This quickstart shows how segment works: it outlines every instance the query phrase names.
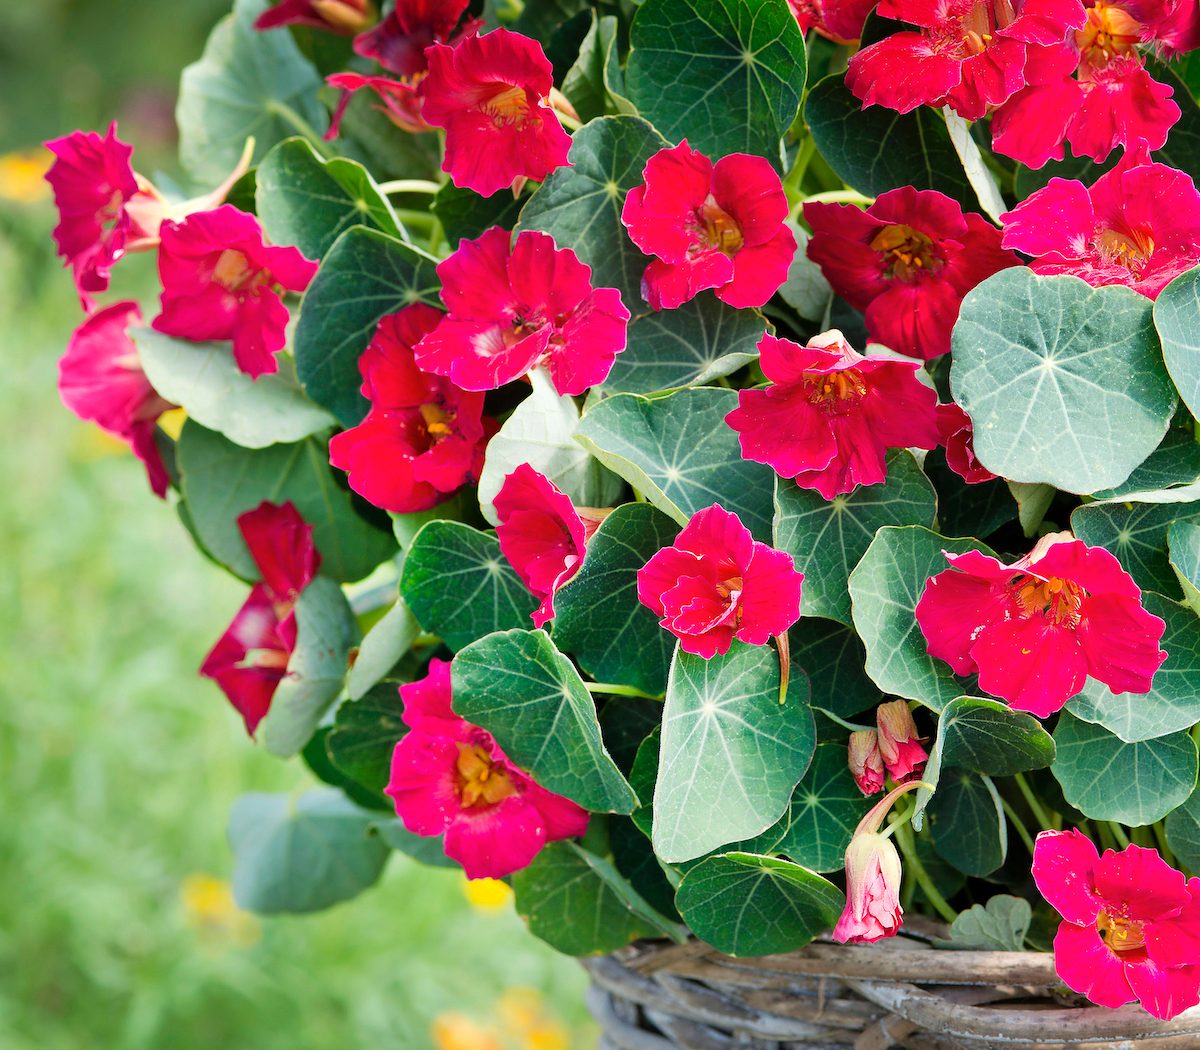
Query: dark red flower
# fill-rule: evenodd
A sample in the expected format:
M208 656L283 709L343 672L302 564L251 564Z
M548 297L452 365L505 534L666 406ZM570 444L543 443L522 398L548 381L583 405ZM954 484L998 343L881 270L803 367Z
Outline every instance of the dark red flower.
M788 0L791 9L803 33L811 29L841 44L855 42L861 37L864 23L874 6L874 0Z
M359 362L363 394L372 404L363 422L331 438L329 449L331 464L348 472L350 487L378 507L398 514L419 511L435 506L466 483L478 480L487 440L497 427L493 420L483 417L484 395L464 392L447 379L422 372L414 363L413 346L437 326L443 315L425 304L414 304L383 318Z
M370 0L282 0L260 14L254 24L255 29L266 30L289 25L303 25L347 36L355 34L370 24L376 14Z
M1001 233L979 214L964 212L954 200L938 192L904 187L884 193L865 211L849 204L805 203L804 217L814 231L806 253L819 267L836 292L864 314L871 339L908 356L930 359L949 352L951 333L964 296L980 282L1002 269L1019 264L1017 256L1001 248Z
M996 475L980 464L975 455L973 443L973 428L971 419L955 402L937 406L937 422L939 433L939 443L944 446L947 465L952 471L969 484L977 484L996 479Z
M353 46L356 54L376 60L382 68L407 78L415 77L427 71L426 49L436 43L449 41L470 0L397 0L394 8L379 24L356 38Z
M409 80L397 80L386 76L351 73L339 73L327 77L327 84L341 90L342 94L332 117L329 130L324 137L329 141L338 137L342 120L352 97L356 92L365 89L372 91L378 96L381 104L374 107L385 114L398 128L413 133L432 130L421 115L424 100L421 88L423 81L420 77Z

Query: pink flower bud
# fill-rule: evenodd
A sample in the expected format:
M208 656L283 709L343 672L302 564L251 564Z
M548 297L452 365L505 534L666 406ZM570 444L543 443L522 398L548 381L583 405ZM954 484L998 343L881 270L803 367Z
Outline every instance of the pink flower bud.
M867 796L878 793L883 788L885 779L885 767L879 747L879 734L873 730L854 731L850 736L848 750L848 762L849 768L860 790Z
M902 868L897 850L890 840L876 831L855 835L846 853L847 901L846 906L832 934L834 940L840 942L869 943L895 934L901 925L903 911L899 902Z
M917 728L905 701L898 700L878 706L877 710L878 740L880 753L888 772L898 784L920 776L928 759L928 754L919 741Z

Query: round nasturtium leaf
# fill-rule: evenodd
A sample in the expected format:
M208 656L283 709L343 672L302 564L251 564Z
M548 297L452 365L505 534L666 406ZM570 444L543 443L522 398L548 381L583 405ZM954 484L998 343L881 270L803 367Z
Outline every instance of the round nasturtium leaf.
M1153 307L1154 323L1161 339L1162 351L1166 367L1183 401L1194 415L1200 415L1200 294L1200 266L1175 279L1159 295Z
M973 420L975 453L986 468L1011 481L1048 484L1068 492L1087 493L1121 484L1160 445L1176 406L1176 394L1164 367L1148 299L1120 285L1093 288L1074 276L1039 276L1024 267L1013 267L990 277L966 296L954 331L951 383L955 398Z

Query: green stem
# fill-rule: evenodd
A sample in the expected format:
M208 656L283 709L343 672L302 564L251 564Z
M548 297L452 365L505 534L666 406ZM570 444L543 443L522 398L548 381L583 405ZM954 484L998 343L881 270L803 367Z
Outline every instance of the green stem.
M327 160L335 158L337 154L317 131L298 113L288 104L273 98L267 104L271 112L290 125L313 146L314 150Z
M1008 801L1002 797L1001 799L1003 807L1011 823L1017 831L1019 836L1031 855L1034 850L1034 840L1023 822L1013 807Z
M875 729L875 726L870 726L858 725L847 721L837 716L826 709L814 705L813 710L818 712L843 728L852 731L866 731Z
M1023 774L1019 773L1013 778L1030 810L1041 829L1048 829L1052 827L1052 822L1045 809L1035 795Z
M381 183L378 188L383 193L387 195L410 193L436 194L440 188L439 184L428 180L411 179L409 180L397 180Z
M800 190L800 186L809 163L816 151L815 141L810 134L800 143L793 166L784 179L783 186L789 201L793 203L803 196Z
M1179 862L1169 844L1163 825L1157 823L1151 826L1153 834L1164 860L1173 867L1179 868Z
M1096 836L1099 840L1100 846L1104 849L1110 849L1115 852L1120 849L1112 833L1110 824L1108 822L1096 820Z
M948 903L937 889L932 880L919 860L911 830L907 826L895 828L895 839L904 857L904 861L913 878L922 891L926 899L942 917L945 921L952 923L957 917L957 913Z
M847 189L822 192L804 198L804 203L850 203L864 205L869 205L873 203L875 198L864 195L855 190Z
M395 209L395 214L405 228L418 228L431 233L438 221L435 216L428 212L400 209Z
M1114 839L1119 843L1122 848L1126 847L1130 845L1130 840L1122 827L1114 822L1108 820L1107 825L1112 834Z
M625 696L660 701L662 697L647 693L631 686L609 683L584 682L585 686L590 693Z

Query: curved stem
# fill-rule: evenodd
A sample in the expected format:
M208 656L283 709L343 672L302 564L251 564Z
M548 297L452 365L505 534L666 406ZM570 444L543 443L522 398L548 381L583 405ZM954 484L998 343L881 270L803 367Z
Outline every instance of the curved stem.
M841 727L853 732L860 731L875 730L876 726L868 726L858 725L847 721L837 716L828 710L813 704L813 710L818 712Z
M952 908L937 889L917 855L914 838L909 828L898 826L895 831L895 839L904 858L904 863L927 900L946 922L952 923L959 914Z
M848 203L868 205L872 204L875 198L864 195L855 190L847 189L822 192L804 198L804 203Z
M286 103L276 99L268 101L268 107L274 114L293 127L299 134L305 138L324 159L329 160L335 158L337 154L324 139L299 113Z
M661 701L662 697L647 693L631 686L609 683L583 682L589 692L610 695L626 696Z
M1032 856L1034 849L1034 840L1022 820L1008 800L1001 797L1002 806L1010 821L1017 831L1019 836Z
M783 187L789 201L795 201L801 197L800 186L809 163L816 151L815 141L810 134L800 143L794 163L783 181Z
M1013 778L1032 814L1042 829L1049 829L1054 825L1045 809L1035 795L1023 774L1018 773Z
M1126 847L1130 845L1130 839L1123 829L1116 822L1108 821L1107 825L1112 834L1114 839L1119 843L1122 848Z
M414 179L396 180L380 183L378 187L381 192L387 195L406 193L413 193L436 194L440 188L439 184L428 180Z

